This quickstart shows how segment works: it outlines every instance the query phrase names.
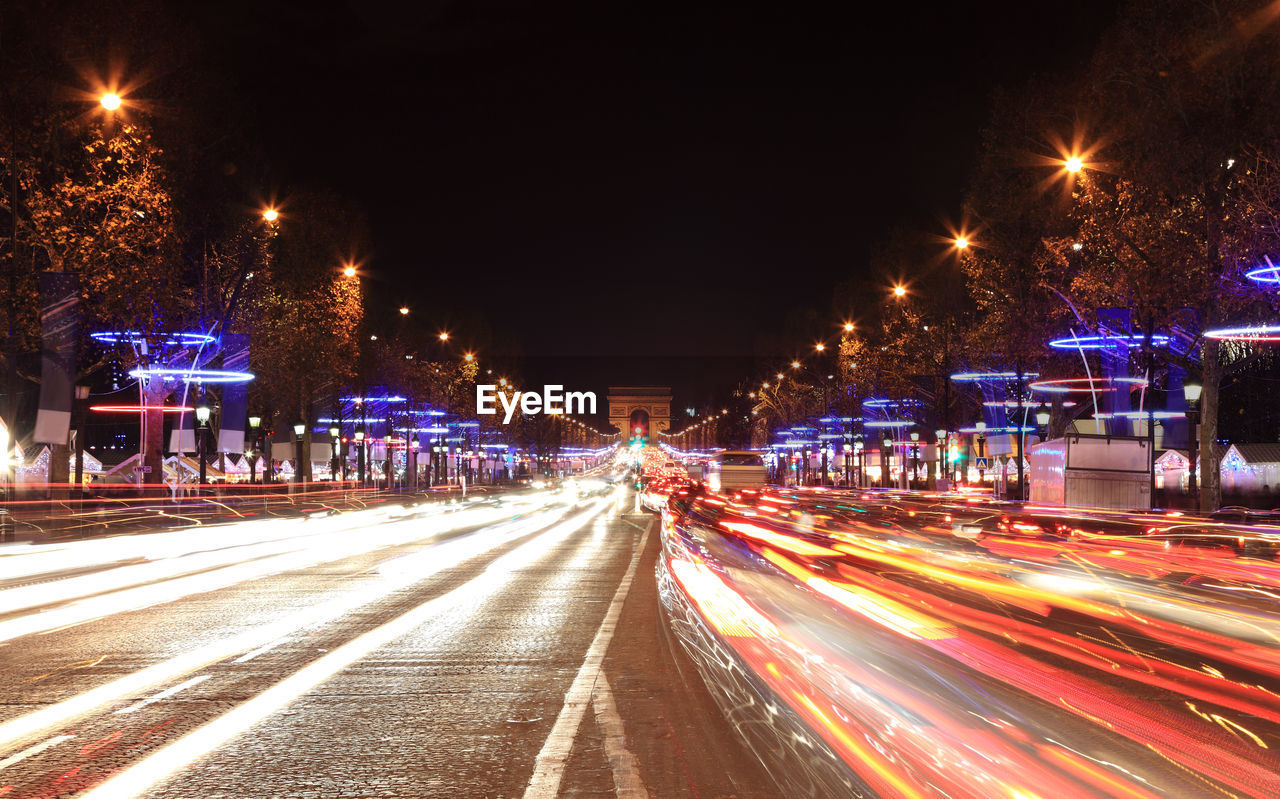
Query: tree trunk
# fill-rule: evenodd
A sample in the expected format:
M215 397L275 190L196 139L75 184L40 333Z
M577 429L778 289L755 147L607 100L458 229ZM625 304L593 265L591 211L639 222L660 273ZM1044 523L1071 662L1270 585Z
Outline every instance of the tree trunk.
M65 444L55 444L50 446L50 457L48 473L48 481L52 490L56 486L61 489L65 489L69 485L70 475L69 461L70 455L70 447Z
M161 484L164 478L163 465L164 441L163 443L164 421L162 408L170 390L160 378L151 378L143 392L144 404L148 409L144 413L144 432L141 449L142 453L141 463L143 467L142 482L146 484ZM145 467L150 467L149 473Z
M1201 425L1199 436L1200 460L1203 465L1199 475L1200 507L1201 512L1211 512L1218 509L1221 499L1220 468L1215 445L1218 433L1219 391L1223 373L1220 358L1220 342L1214 339L1205 339L1202 352L1202 369Z

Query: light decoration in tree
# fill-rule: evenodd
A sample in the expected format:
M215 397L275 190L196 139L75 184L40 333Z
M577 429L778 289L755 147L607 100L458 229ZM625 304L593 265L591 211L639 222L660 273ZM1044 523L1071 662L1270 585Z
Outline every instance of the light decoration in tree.
M1078 336L1056 339L1049 342L1050 347L1056 349L1101 349L1115 347L1140 347L1147 343L1153 346L1160 347L1167 346L1173 338L1166 334L1154 334L1147 336L1136 334L1130 335L1106 335Z
M965 372L952 374L949 379L959 382L984 382L1016 380L1019 376L1017 372L1002 371L1004 372ZM1040 376L1038 372L1025 372L1020 376L1024 379L1033 379Z
M197 369L147 367L131 370L128 375L139 379L146 378L159 377L165 381L182 380L187 382L208 383L232 383L252 381L256 377L252 373L232 370L212 369Z
M165 413L178 413L193 412L196 408L185 406L150 405L139 405L109 404L90 406L89 411L108 413L137 413L155 410Z
M1085 393L1099 391L1116 391L1118 386L1108 384L1117 383L1128 385L1131 390L1142 388L1148 384L1144 378L1126 377L1115 377L1111 378L1097 377L1077 377L1038 381L1030 384L1029 388L1033 391L1039 391L1049 393Z
M151 335L137 331L106 331L90 333L90 338L105 344L126 344L135 345L146 342L168 346L201 346L216 342L216 337L205 333L192 332L170 333L163 333Z
M1242 342L1275 342L1280 341L1280 324L1272 324L1270 325L1254 325L1242 327L1226 328L1205 331L1204 336L1211 339Z

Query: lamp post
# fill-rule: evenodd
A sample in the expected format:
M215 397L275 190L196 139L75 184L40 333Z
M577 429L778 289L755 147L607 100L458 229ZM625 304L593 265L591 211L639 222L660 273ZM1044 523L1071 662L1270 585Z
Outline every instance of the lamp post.
M946 455L947 429L940 428L935 431L937 470L936 479L947 479L943 476L947 475L946 462Z
M255 415L248 418L250 428L253 432L252 443L250 450L247 454L250 464L250 485L254 484L257 480L256 473L256 469L258 457L258 453L262 452L263 448L260 442L261 430L261 417ZM264 483L266 476L264 471Z
M331 482L339 479L340 466L339 468L341 446L340 437L340 430L337 426L328 428L331 440L331 451L330 478Z
M1193 382L1183 384L1183 391L1187 406L1186 414L1188 423L1188 492L1191 496L1194 503L1194 509L1198 512L1202 511L1198 482L1198 425L1200 420L1199 405L1203 385Z
M364 445L365 433L362 425L354 432L354 438L357 444L357 466L359 483L363 486L365 479L365 449Z
M913 489L918 469L919 443L920 434L916 431L910 432L911 446L911 473L909 478L908 487Z
M199 462L199 483L203 485L207 484L206 459L206 431L211 415L211 407L202 399L200 403L196 408L195 413L198 425L196 433L197 437L197 446Z
M1036 421L1042 436L1042 440L1047 439L1048 435L1047 429L1051 419L1051 413L1049 409L1046 405L1042 404L1037 411L1036 416Z
M985 457L985 437L986 423L980 420L976 425L977 432L976 445L977 452L976 456L979 460L979 469L978 467L980 485L985 486L985 469L982 464Z
M74 389L78 419L76 432L75 467L75 481L78 496L83 499L84 495L83 470L83 464L86 412L85 403L90 393L90 387L86 385L76 385Z
M302 475L302 445L306 427L305 423L298 423L293 426L293 431L295 435L295 458L294 483L299 482Z
M882 464L881 477L881 487L885 488L889 488L889 476L891 465L893 439L886 437L882 440L881 455Z
M845 480L845 485L846 489L852 487L852 459L853 445L847 442L843 444Z
M865 445L863 439L859 438L854 441L855 458L858 460L857 476L858 488L863 487L865 482Z

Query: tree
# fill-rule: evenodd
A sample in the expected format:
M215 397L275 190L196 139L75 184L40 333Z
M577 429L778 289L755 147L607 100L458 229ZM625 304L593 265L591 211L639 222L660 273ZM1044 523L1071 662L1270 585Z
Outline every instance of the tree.
M1075 240L1082 246L1068 288L1084 308L1120 307L1131 311L1145 335L1180 327L1197 339L1190 353L1171 352L1168 357L1202 373L1202 506L1217 507L1220 493L1216 448L1220 384L1227 373L1251 362L1253 347L1197 337L1205 330L1259 319L1275 310L1274 299L1243 278L1243 272L1280 251L1276 212L1280 185L1274 165L1280 157L1280 140L1275 122L1280 112L1280 65L1273 56L1280 46L1280 27L1252 2L1237 0L1163 2L1133 0L1125 8L1093 60L1082 94L1082 118L1098 120L1092 132L1101 144L1095 169L1086 164L1075 193ZM1060 263L1072 263L1069 240L1063 235L1052 244Z

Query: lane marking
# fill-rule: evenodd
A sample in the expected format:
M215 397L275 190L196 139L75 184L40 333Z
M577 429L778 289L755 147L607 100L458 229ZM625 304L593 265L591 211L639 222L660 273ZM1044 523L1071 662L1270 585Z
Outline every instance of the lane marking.
M247 662L269 651L282 644L288 639L283 637L271 642L270 642L239 657L231 662L238 663Z
M0 770L4 769L24 760L60 743L76 737L70 734L57 736L38 744L32 746L0 761Z
M168 689L159 692L147 698L138 701L126 707L115 711L116 714L125 714L134 712L153 703L172 696L186 689L209 679L211 675L200 675L189 679Z
M87 793L85 799L104 799L108 797L134 797L146 795L151 787L198 760L309 692L322 683L378 648L439 617L442 611L454 607L475 606L513 580L519 571L528 567L587 524L605 508L602 502L589 504L588 509L556 524L514 550L499 557L477 576L447 593L429 600L342 645L250 699L127 767Z
M595 711L596 721L604 738L604 751L613 773L616 799L649 799L649 794L640 776L637 758L626 746L625 729L615 703L610 685L605 674L601 670L592 695L592 704Z
M616 628L626 598L653 525L652 519L634 549L631 561L581 666L565 698L565 702L548 737L536 759L533 773L524 793L524 799L556 799L573 745L595 685L602 676L602 662Z

